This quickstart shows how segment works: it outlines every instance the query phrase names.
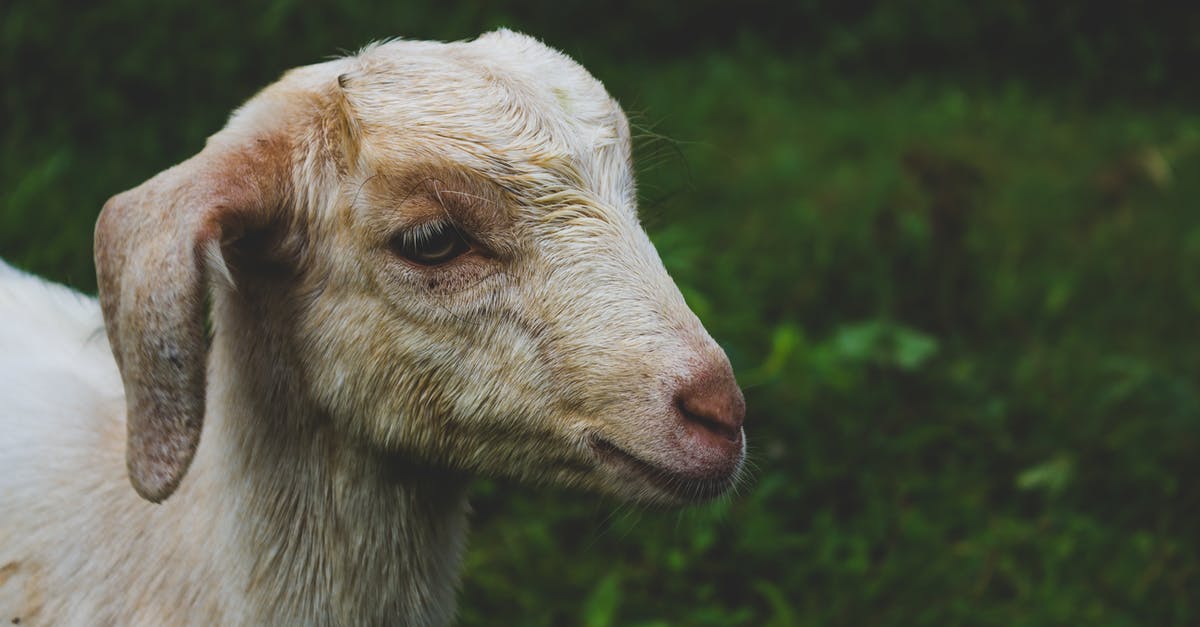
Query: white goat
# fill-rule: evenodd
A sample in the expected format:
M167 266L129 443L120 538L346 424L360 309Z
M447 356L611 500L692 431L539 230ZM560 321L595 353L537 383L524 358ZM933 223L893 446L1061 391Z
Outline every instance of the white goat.
M470 476L485 475L580 487L643 502L682 504L718 495L735 481L743 459L743 401L725 356L684 303L636 219L628 124L618 106L582 67L530 38L502 30L467 43L392 42L370 47L357 56L293 70L243 106L197 156L108 201L95 227L99 303L7 268L0 269L0 619L30 625L442 624L451 621L466 524L465 488ZM204 330L211 294L212 345Z

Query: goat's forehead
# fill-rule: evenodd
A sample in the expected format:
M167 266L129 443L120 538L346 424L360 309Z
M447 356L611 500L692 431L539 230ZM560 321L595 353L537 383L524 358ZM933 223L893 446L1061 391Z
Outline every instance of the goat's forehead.
M461 87L504 90L533 101L552 93L564 110L586 118L591 114L607 118L615 108L603 86L580 65L567 56L529 37L506 31L497 31L472 41L447 43L399 40L367 46L357 57L366 69L378 73L383 80L398 79L416 87L429 86L450 89Z
M519 117L554 131L566 131L561 139L572 139L571 129L610 127L615 131L622 116L620 109L598 81L568 57L528 39L528 48L494 45L491 38L462 43L392 42L369 48L358 56L360 71L352 80L355 100L361 102L366 115L397 113L423 114L427 119L417 121L431 125L439 122L475 124L482 115L496 121L496 113L506 118Z
M470 42L449 44L399 41L369 47L355 59L357 68L344 79L348 99L371 147L384 153L436 149L444 152L439 155L485 171L500 165L512 171L547 171L600 192L609 202L629 202L632 183L629 168L629 128L621 110L599 82L574 61L532 39L504 31L490 34Z

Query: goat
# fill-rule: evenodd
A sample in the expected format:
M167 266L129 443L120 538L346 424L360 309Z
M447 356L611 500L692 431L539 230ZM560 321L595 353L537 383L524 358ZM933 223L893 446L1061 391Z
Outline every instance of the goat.
M736 481L744 455L744 401L726 357L685 303L637 220L628 121L600 83L567 57L526 36L501 30L465 43L389 41L348 57L292 70L238 109L199 154L106 202L94 230L99 302L5 267L0 279L0 618L24 624L86 625L385 624L425 625L450 623L466 530L466 489L471 476L491 476L577 488L647 504L683 505L720 495Z

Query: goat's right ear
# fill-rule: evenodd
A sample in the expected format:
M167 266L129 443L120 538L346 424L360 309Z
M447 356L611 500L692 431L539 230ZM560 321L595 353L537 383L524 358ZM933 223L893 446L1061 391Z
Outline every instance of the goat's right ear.
M95 253L100 301L110 342L124 385L127 413L126 463L133 487L145 499L159 503L172 494L187 470L198 446L205 409L207 342L205 335L206 297L211 273L225 271L220 248L246 231L266 227L285 205L290 147L285 139L257 137L238 144L212 141L200 154L109 200L100 215L95 230Z

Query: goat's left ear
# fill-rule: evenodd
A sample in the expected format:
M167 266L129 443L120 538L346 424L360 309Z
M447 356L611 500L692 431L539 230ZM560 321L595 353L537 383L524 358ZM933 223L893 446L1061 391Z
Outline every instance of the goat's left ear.
M205 409L207 342L205 335L206 297L212 273L225 271L220 247L247 231L267 227L288 204L290 145L286 139L271 136L211 142L200 154L109 200L100 215L95 230L95 255L100 299L110 344L123 378L127 411L126 461L132 485L143 498L158 503L172 494L189 467L199 442Z

